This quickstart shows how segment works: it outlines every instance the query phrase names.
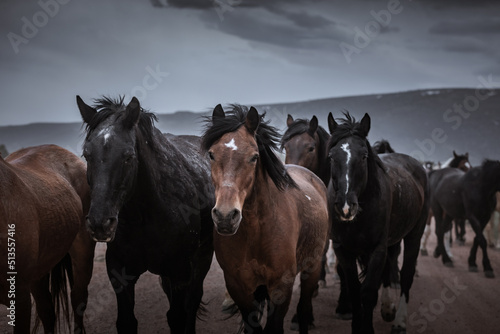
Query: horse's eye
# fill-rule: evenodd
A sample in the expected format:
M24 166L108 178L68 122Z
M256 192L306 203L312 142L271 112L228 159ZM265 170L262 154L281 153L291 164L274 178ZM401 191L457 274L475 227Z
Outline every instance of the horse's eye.
M313 152L315 148L316 147L309 147L308 151L311 152Z
M209 151L211 152L208 152L208 153L210 160L214 161L214 157L213 152Z
M134 155L129 155L128 157L127 155L124 161L124 165L125 164L127 165L131 163L134 157Z
M364 155L363 153L362 159L365 160L368 158L368 154L366 152Z
M250 163L253 163L257 161L259 157L259 154L255 154L250 160Z

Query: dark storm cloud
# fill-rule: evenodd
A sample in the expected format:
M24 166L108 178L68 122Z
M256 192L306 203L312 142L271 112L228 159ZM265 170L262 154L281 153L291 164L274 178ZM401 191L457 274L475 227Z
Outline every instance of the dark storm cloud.
M475 19L473 20L449 21L440 22L434 25L430 28L429 32L435 34L462 35L487 34L500 34L500 19Z
M239 37L246 40L290 48L306 49L304 48L322 49L332 47L332 43L336 44L344 38L341 32L337 31L334 22L318 15L311 14L304 12L299 12L280 10L255 9L251 10L235 10L225 16L223 22L220 22L215 13L208 12L201 15L207 25L227 34Z

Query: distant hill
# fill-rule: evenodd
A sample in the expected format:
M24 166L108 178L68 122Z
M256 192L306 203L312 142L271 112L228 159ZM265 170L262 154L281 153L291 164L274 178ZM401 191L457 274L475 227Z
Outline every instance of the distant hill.
M500 90L482 91L479 100L474 89L441 89L437 90L421 90L389 94L367 95L324 99L300 102L265 105L256 105L258 110L267 112L266 119L270 119L274 125L284 132L287 114L291 114L295 118L309 118L316 114L322 126L327 129L326 119L329 112L333 113L335 117L342 117L342 111L347 110L359 120L367 112L371 117L371 130L368 138L372 143L383 138L389 141L395 150L415 156L421 160L444 161L451 157L453 149L458 153L469 152L471 163L478 166L484 158L500 159ZM45 143L55 143L80 155L83 136L83 130L80 123L39 123L27 125L0 127L0 144L4 144L10 153L20 148ZM192 134L199 135L202 130L202 117L208 113L183 111L172 114L158 114L157 126L161 131L176 134Z

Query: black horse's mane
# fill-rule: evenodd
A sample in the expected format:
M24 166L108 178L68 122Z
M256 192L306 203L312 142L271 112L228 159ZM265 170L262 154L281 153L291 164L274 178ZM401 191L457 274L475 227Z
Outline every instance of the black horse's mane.
M122 95L116 98L105 96L94 100L94 104L93 106L97 111L94 117L87 123L85 131L86 131L86 140L100 124L111 116L111 115L118 114L117 121L124 117L126 108L124 101L125 97ZM160 146L155 135L156 128L154 123L158 120L155 114L141 107L141 113L139 118L138 127L145 140L155 151L159 150Z
M260 159L264 170L272 180L278 189L283 190L288 186L297 187L297 185L286 171L284 165L274 152L278 150L278 144L280 136L279 132L275 127L271 126L269 121L264 121L265 113L259 115L260 119L260 123L256 131L255 136L258 146ZM204 151L208 151L213 144L225 134L231 132L235 131L245 124L248 111L247 107L235 104L233 104L230 111L226 112L224 118L219 118L214 122L212 117L205 117L206 127L201 139L201 146Z

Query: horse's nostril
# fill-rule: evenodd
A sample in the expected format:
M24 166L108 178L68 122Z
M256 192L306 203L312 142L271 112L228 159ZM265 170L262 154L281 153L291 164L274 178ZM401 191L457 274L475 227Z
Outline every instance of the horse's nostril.
M231 219L234 220L239 216L240 211L236 209L234 209L232 213Z

